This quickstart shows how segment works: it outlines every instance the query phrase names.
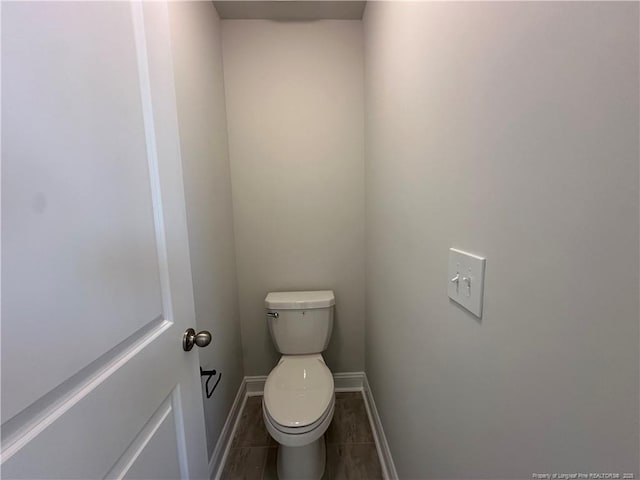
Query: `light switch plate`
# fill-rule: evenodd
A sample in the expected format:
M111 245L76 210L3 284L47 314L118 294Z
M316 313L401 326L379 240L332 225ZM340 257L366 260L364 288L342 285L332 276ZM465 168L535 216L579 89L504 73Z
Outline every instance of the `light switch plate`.
M478 317L482 317L484 281L484 274L486 259L476 255L450 247L449 258L448 296L454 301L458 303Z

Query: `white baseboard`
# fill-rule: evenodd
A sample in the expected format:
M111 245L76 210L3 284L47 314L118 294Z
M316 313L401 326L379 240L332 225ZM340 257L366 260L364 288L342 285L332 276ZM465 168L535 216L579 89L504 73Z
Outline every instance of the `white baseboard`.
M258 396L263 394L265 384L267 376L248 376L244 378L246 384L247 396Z
M334 383L335 392L344 392L363 391L364 385L364 380L365 376L364 372L345 372L341 373L333 373Z
M373 434L379 458L383 472L383 478L390 480L397 480L398 476L391 454L389 446L385 436L381 420L378 413L366 375L364 375L364 385L363 392L365 403Z
M372 430L379 458L383 472L383 479L388 480L397 480L398 476L384 432L366 376L365 372L345 372L333 374L336 392L343 392L362 391L366 409ZM238 423L244 409L247 397L263 395L266 376L246 376L242 381L237 394L222 431L209 465L210 480L220 480L225 462L227 458Z
M245 378L240 383L238 391L221 432L217 443L209 463L209 478L212 480L219 480L221 476L237 427L240 418L246 402L247 395Z

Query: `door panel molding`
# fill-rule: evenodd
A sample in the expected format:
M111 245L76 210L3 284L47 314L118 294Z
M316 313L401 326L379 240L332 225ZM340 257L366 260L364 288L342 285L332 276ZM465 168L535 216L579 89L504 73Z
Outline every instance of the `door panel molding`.
M133 441L108 473L106 474L105 479L115 479L120 480L125 477L147 446L151 441L158 430L171 414L175 424L176 417L174 410L174 405L177 393L175 388L151 417ZM181 465L180 478L188 478ZM177 437L180 436L178 432ZM178 437L176 441L178 444Z
M171 294L166 234L163 213L162 198L155 123L154 117L148 54L142 2L131 2L131 9L137 59L140 93L142 108L151 192L156 239L162 301L164 317L173 324L173 310Z
M0 464L4 463L49 426L94 390L147 346L151 344L171 326L171 322L159 317L141 329L126 340L93 362L63 383L2 425L2 444L0 456Z

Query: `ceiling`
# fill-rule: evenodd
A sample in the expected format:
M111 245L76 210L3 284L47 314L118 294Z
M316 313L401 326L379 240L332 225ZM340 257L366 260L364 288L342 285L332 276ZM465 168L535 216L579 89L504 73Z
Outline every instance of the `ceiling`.
M228 0L220 1L214 0L213 2L221 19L260 19L283 20L305 20L336 19L361 20L366 1L338 0L270 0L264 1L242 0Z

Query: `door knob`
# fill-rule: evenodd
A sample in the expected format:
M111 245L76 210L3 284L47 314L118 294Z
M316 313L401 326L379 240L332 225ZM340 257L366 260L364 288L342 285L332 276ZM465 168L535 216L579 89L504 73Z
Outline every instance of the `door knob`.
M185 332L183 336L183 341L182 343L184 351L189 351L193 348L194 344L199 347L205 347L210 344L212 337L209 331L204 330L198 333L192 328L188 328Z

